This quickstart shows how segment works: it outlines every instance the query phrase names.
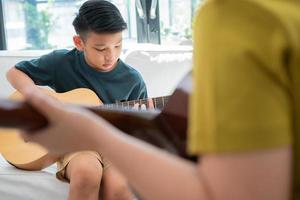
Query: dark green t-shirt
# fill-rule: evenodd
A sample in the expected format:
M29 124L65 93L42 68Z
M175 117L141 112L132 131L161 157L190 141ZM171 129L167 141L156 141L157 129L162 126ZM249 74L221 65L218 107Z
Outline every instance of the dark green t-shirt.
M24 72L34 81L36 85L48 86L60 93L69 91L78 88L88 88L92 90L96 93L103 103L114 103L117 101L126 101L147 98L147 93L146 86L139 72L134 69L119 59L117 66L111 72L99 72L88 65L85 60L83 52L78 51L76 48L72 50L56 50L39 58L28 61L22 61L16 64L16 68Z

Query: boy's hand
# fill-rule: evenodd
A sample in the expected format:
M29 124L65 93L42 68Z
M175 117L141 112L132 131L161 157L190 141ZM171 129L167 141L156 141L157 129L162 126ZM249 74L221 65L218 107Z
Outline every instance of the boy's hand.
M136 103L133 107L135 109L142 109L140 110L153 109L154 108L154 104L152 99L150 97L148 100L148 108L147 105L143 104Z

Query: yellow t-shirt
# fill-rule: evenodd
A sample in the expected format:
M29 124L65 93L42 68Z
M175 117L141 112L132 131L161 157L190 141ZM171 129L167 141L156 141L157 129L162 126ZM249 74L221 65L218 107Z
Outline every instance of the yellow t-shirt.
M195 18L194 28L194 48L193 93L191 99L189 133L189 153L194 154L199 154L233 152L251 151L263 149L277 148L289 145L294 146L295 156L294 184L298 192L293 199L300 198L300 151L299 147L300 121L300 0L208 0L199 10Z

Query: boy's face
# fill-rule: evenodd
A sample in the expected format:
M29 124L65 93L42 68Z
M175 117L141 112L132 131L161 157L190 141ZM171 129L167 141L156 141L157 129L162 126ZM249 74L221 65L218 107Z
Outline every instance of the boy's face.
M92 32L89 32L83 41L79 36L73 36L73 40L77 49L84 52L85 59L88 64L95 69L103 72L107 72L113 70L116 65L122 50L122 32L114 33L102 33L100 34Z

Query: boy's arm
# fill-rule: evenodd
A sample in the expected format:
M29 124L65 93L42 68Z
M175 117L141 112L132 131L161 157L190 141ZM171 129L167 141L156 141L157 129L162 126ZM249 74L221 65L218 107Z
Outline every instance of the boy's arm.
M13 87L17 90L22 94L25 92L23 91L27 89L25 88L35 87L37 87L36 86L32 79L26 74L20 70L19 71L16 67L12 67L6 74L6 77L7 79Z

